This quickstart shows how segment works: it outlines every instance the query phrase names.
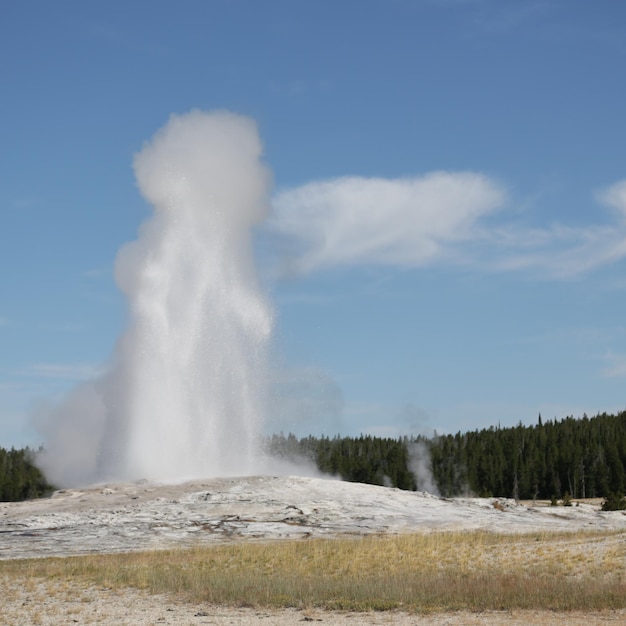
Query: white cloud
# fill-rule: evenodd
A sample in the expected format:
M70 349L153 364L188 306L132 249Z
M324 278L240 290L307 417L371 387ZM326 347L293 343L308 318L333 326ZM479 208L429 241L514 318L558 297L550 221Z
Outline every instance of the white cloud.
M616 226L593 226L586 228L572 228L556 225L542 231L504 231L492 233L494 246L489 262L495 269L510 270L535 269L552 278L571 278L604 265L616 262L626 257L626 229ZM534 244L530 239L536 237Z
M376 264L404 266L423 266L446 257L453 251L452 244L476 238L476 223L482 217L494 212L505 203L506 194L500 186L483 175L472 173L435 172L418 178L391 179L348 177L310 183L278 194L275 198L272 227L278 232L300 242L302 251L295 263L295 270L304 272L337 265Z
M510 226L490 233L490 237L494 246L492 262L498 269L537 269L552 277L561 278L573 277L607 264L615 263L626 257L626 181L620 181L596 194L596 200L613 209L618 219L602 224L593 224L584 228L574 228L559 224L544 229L516 229Z
M456 263L496 271L533 271L550 278L569 278L626 258L626 180L620 181L596 194L596 200L613 209L617 219L575 228L558 223L545 227L530 227L504 222L506 214L500 210L498 223L488 219L507 203L506 191L497 182L483 175L469 172L435 172L421 177L402 179L390 179L350 177L314 182L279 193L274 200L271 228L292 243L291 270L303 273L335 266L374 265L417 267L440 263Z

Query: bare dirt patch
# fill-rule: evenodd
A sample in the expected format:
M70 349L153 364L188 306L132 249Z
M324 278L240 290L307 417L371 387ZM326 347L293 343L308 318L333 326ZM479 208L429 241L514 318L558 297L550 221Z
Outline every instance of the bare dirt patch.
M393 624L400 626L436 625L465 626L500 625L507 626L560 626L564 623L573 626L584 626L596 624L622 624L626 622L626 611L570 612L565 614L551 611L519 611L507 612L493 611L473 613L467 611L421 615L395 611L383 612L350 612L288 609L274 610L197 605L178 603L165 596L151 595L136 589L110 590L91 587L69 586L64 581L51 581L41 582L0 579L0 592L3 598L0 624L4 626L57 626L63 624L113 624L128 626L231 624L241 626L285 626L297 623L317 623L328 626L382 625Z

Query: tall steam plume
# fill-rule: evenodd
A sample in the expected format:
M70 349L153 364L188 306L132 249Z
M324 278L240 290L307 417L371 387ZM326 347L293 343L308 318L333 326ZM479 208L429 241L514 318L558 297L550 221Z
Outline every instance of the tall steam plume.
M39 461L51 481L66 485L113 479L179 480L192 477L254 472L257 460L257 441L262 423L267 371L267 351L272 325L272 313L259 289L253 260L251 230L267 216L270 175L260 160L262 147L253 121L227 112L209 113L195 111L183 116L174 116L135 157L134 168L141 194L153 205L154 214L142 224L138 239L122 248L116 260L116 281L128 298L129 326L118 343L108 372L97 380L77 388L45 421L46 451Z

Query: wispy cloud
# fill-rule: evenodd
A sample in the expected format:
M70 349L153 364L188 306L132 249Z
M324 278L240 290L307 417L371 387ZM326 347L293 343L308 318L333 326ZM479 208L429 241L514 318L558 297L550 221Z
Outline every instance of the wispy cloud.
M89 324L82 322L70 322L58 323L46 322L38 325L38 328L48 331L63 333L81 333L89 328Z
M111 272L110 269L104 268L94 268L87 270L83 271L81 275L83 278L92 279L98 279L110 275Z
M344 404L344 400L338 384L329 372L313 367L292 367L290 368L277 368L273 372L270 388L270 411L271 417L268 424L274 431L280 430L305 435L314 432L325 432L333 434L338 433Z
M622 354L610 352L604 356L604 360L608 366L603 371L603 375L610 378L626 378L626 354Z
M0 380L0 392L4 393L8 392L12 392L17 389L21 388L24 385L14 381L8 381Z
M295 270L304 272L340 265L373 264L408 266L423 266L447 256L453 249L452 244L475 238L474 229L479 218L495 211L505 203L506 194L498 184L479 174L435 172L422 177L399 179L349 177L310 183L278 194L274 201L273 229L300 242L302 251L295 263Z
M99 375L102 371L101 367L88 363L69 364L49 363L37 363L18 370L17 374L24 377L79 381L92 379Z
M626 223L626 180L622 180L597 193L597 197L599 201L616 210L618 217Z
M36 206L40 204L41 200L37 197L33 196L20 196L22 197L15 198L12 203L12 208L17 209L28 209Z
M621 181L597 193L595 199L613 210L604 222L582 227L553 224L547 227L527 227L506 219L507 192L498 182L480 174L468 172L435 172L424 176L405 179L372 179L353 177L314 182L281 192L275 198L271 229L293 242L290 269L302 273L338 266L381 265L404 267L421 267L438 263L457 264L492 271L530 271L549 278L571 278L599 267L620 261L626 257L626 181Z
M530 229L523 229L507 226L487 233L492 243L491 260L497 268L508 270L533 269L542 271L552 278L571 278L602 266L620 261L626 257L626 181L621 181L597 193L595 199L613 210L614 217L604 223L575 228L560 224L554 224L548 228Z

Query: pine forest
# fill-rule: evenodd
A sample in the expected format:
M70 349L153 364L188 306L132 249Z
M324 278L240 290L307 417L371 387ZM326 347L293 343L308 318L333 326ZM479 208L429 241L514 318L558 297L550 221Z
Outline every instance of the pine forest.
M626 491L626 411L614 415L604 413L596 416L543 421L540 415L536 424L531 426L500 427L428 437L422 435L386 438L363 435L358 437L328 436L298 438L292 434L267 436L264 443L267 453L297 464L308 463L322 472L348 481L383 485L408 490L425 490L447 497L466 495L505 497L525 500L542 499L622 497ZM33 463L33 452L27 448L22 450L0 448L0 501L24 500L49 494L53 488Z

